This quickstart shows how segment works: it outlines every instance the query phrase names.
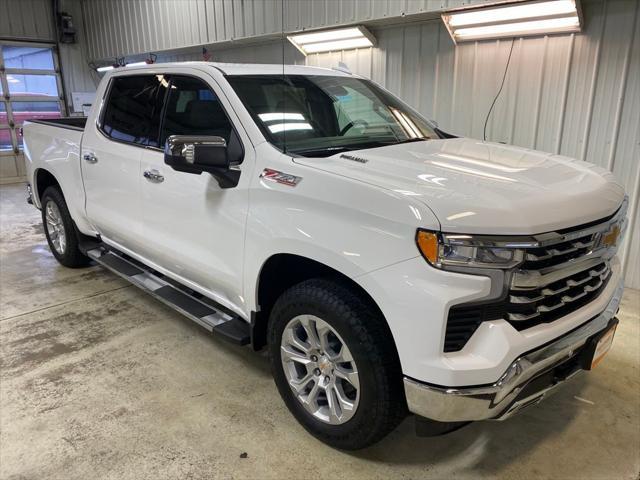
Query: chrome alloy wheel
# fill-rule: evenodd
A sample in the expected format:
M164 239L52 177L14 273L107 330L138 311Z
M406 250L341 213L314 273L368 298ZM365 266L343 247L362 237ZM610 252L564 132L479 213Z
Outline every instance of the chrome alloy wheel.
M334 425L344 424L353 417L357 409L360 395L360 388L358 371L350 350L340 336L327 322L313 315L299 315L291 320L284 329L281 341L281 361L286 378L296 398L311 415L322 422Z
M54 248L58 254L63 255L65 251L67 243L65 230L59 208L54 202L50 201L46 204L45 213L46 226L49 237Z

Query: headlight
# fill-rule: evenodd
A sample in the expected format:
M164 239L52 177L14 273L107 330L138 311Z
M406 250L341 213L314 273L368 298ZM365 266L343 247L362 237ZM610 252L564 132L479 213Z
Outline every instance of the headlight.
M416 237L417 246L424 258L433 266L438 268L455 267L484 268L491 268L510 269L523 261L523 250L514 247L494 246L490 242L478 237L466 235L444 235L424 230L418 230Z

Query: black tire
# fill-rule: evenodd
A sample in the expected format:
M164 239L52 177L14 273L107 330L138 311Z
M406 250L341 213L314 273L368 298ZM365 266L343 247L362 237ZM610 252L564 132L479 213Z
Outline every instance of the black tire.
M80 251L78 237L75 225L68 210L64 197L61 192L57 187L48 187L44 192L41 198L41 206L42 220L46 238L52 253L59 263L70 268L80 268L88 265L91 260ZM66 245L62 253L57 250L54 245L47 225L46 216L47 206L50 202L54 203L60 213L63 228L66 239Z
M271 367L278 390L289 410L308 432L330 446L345 450L358 450L376 443L393 430L407 415L400 364L389 328L377 309L350 288L329 279L312 279L291 287L278 299L271 312L268 329L269 348ZM348 347L356 363L360 379L360 398L355 415L343 424L331 425L316 418L304 408L294 394L285 375L280 352L281 338L285 328L292 318L305 314L319 317L335 329Z

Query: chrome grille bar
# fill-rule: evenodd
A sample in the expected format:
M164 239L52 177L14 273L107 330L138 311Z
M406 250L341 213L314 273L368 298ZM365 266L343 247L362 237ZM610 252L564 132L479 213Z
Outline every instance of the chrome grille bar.
M511 294L508 299L512 305L528 305L535 306L535 311L523 313L515 312L507 312L507 319L513 321L526 321L540 316L544 313L551 312L583 298L590 293L599 289L610 275L611 269L606 261L600 268L591 268L578 274L582 273L586 276L578 279L568 278L563 285L559 285L555 288L544 288L534 296L528 296L525 294ZM559 294L578 287L585 285L582 289L571 295L563 295L558 298ZM538 302L556 300L553 304L547 304L537 305ZM598 279L597 283L591 284L595 279ZM598 262L602 262L601 258Z

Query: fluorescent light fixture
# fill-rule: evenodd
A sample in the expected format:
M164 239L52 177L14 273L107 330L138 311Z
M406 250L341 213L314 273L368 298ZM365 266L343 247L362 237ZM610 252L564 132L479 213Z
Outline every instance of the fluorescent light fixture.
M143 62L137 62L129 63L124 66L128 67L131 67L144 66L149 64L145 61L141 61Z
M297 34L288 36L289 41L305 55L315 53L371 47L375 44L375 38L365 27L359 26L354 27L344 28L311 33Z
M557 33L564 33L579 32L581 28L581 15L577 0L540 0L505 4L492 7L468 9L449 12L441 16L454 42L459 42L509 37L516 37Z
M279 113L268 113L258 114L258 116L263 122L285 120L304 120L304 116L299 113Z
M278 133L284 131L309 130L313 130L312 126L308 123L304 122L293 122L291 123L281 123L273 125L268 126L268 129L273 133Z
M115 68L111 65L107 66L105 66L97 68L97 72L104 72L109 71L114 69Z

